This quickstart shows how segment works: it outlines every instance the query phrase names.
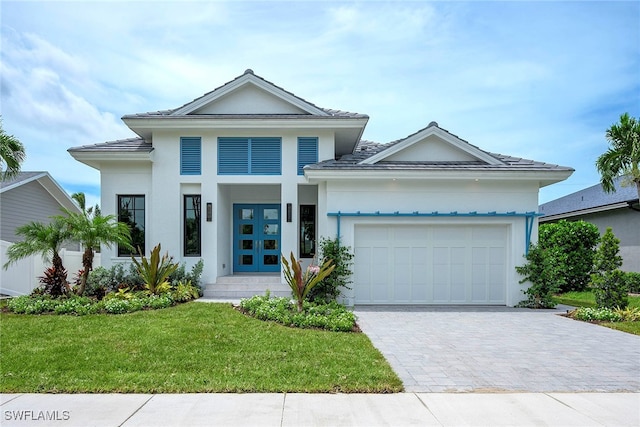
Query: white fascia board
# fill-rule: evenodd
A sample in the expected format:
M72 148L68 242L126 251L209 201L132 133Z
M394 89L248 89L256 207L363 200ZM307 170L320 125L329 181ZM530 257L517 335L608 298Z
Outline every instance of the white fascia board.
M173 112L170 116L180 116L187 115L239 88L247 84L252 84L297 107L311 114L323 116L328 116L328 113L270 84L263 80L256 77L252 74L246 74L235 80L194 101Z
M435 126L431 126L416 134L407 138L403 141L366 159L362 160L359 164L374 164L432 135L436 135L446 142L465 152L474 157L493 165L505 164L500 160L477 148L465 142L445 131Z
M70 153L74 159L95 169L100 170L100 164L104 162L114 161L121 162L125 161L148 162L153 162L153 151L140 153L140 152L133 153L129 152L97 152L76 152Z
M472 170L457 171L447 170L357 170L351 169L343 170L311 170L305 169L304 174L307 179L314 182L321 181L352 179L434 179L457 180L495 180L547 182L559 182L565 180L572 173L563 171L518 171L506 170L502 171Z
M158 129L212 129L275 128L342 128L365 127L368 118L325 118L321 119L303 116L299 118L276 118L272 117L258 118L212 118L192 116L171 117L166 115L165 117L127 118L123 120L127 126L139 134L136 130L146 130L150 131Z

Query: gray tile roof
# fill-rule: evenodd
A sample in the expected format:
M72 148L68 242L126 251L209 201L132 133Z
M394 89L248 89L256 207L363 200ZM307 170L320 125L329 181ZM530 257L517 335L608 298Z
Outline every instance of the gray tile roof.
M132 138L124 139L75 147L68 149L69 152L127 152L131 153L138 152L151 152L153 148L152 144L139 137L134 137Z
M19 172L18 175L11 179L4 181L0 181L0 188L4 188L16 185L24 181L27 181L34 177L45 174L48 172L40 171L26 171L24 172Z
M539 206L539 212L548 216L562 214L613 205L624 202L632 202L638 200L638 194L635 186L622 186L623 178L618 178L614 181L616 190L614 193L605 193L600 183L579 191L545 203Z
M385 144L364 140L360 141L353 153L345 155L338 159L329 160L304 167L310 170L430 170L494 170L543 171L547 170L564 171L573 171L572 168L531 160L493 153L485 151L473 145L444 129L439 127L436 122L431 122L428 126L404 138ZM481 160L473 161L381 161L371 164L358 164L364 160L390 148L399 143L433 126L435 126L453 136L483 152L501 161L503 164L489 164Z
M122 119L151 117L155 118L162 117L169 117L172 113L193 103L231 84L241 78L245 75L250 74L283 92L305 103L323 111L329 116L321 116L306 114L288 114L278 115L256 114L245 115L239 114L234 115L218 114L202 114L183 116L179 116L182 118L186 117L229 118L239 118L243 119L252 118L302 118L324 119L347 118L368 118L368 115L333 109L322 108L292 93L257 75L252 70L247 69L243 74L203 95L177 108L144 113L130 114L123 116Z

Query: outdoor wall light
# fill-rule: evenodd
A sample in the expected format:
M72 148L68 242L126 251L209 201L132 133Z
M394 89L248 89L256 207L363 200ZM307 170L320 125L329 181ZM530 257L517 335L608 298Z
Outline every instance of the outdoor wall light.
M292 203L287 203L286 206L286 222L292 222Z
M206 205L206 220L207 222L211 222L212 220L212 204L211 202L207 202Z

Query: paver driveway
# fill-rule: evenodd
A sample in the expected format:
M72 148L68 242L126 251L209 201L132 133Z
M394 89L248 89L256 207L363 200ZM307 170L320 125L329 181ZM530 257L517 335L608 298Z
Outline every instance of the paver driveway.
M640 337L560 316L561 310L535 310L500 307L422 307L356 306L358 324L387 359L404 383L406 391L415 392L519 391L540 392L615 391L640 391Z

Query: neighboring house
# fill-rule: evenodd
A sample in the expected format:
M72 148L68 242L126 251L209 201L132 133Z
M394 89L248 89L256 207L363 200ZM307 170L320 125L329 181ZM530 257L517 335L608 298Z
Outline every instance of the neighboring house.
M15 233L16 228L31 222L49 223L52 216L63 215L62 207L74 212L81 213L80 209L70 197L51 176L48 172L20 172L14 179L0 182L0 239L9 242L14 242L22 240Z
M622 186L622 178L616 178L615 183L615 193L605 193L600 183L590 187L546 203L540 205L539 210L544 216L540 218L540 222L556 222L562 219L573 221L583 220L592 223L597 226L601 234L605 232L607 227L611 227L614 234L620 241L620 254L623 258L622 270L640 272L640 207L636 185Z
M62 208L66 208L72 212L81 213L80 209L70 197L47 172L20 172L14 179L0 182L0 293L11 295L21 295L30 293L39 284L38 280L48 264L39 256L35 255L18 261L5 270L2 266L6 263L6 252L12 243L23 240L15 232L16 228L31 222L49 223L52 216L64 214ZM82 266L81 259L81 253L72 251L77 251L80 246L76 243L69 243L62 249L60 254L68 271L75 272Z
M158 243L178 260L192 266L199 258L204 260L203 282L214 285L226 277L248 274L247 282L264 275L282 278L280 256L292 251L307 265L313 259L318 238L340 236L341 244L351 247L355 255L353 283L344 295L347 304L475 304L514 305L524 297L514 266L520 265L531 237L537 235L538 188L567 179L574 169L486 152L439 127L436 122L405 138L385 145L360 140L369 116L319 107L267 81L248 70L239 77L176 109L123 116L123 120L139 137L71 148L69 152L77 160L101 171L103 214L116 214L131 226L135 244L147 252ZM103 249L102 264L106 266L129 259L129 253L121 248Z

